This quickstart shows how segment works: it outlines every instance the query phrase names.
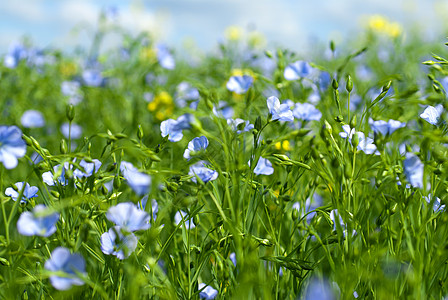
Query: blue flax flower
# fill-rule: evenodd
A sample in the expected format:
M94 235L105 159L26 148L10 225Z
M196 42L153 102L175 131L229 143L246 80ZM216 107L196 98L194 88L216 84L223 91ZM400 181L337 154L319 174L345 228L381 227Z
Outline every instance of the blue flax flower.
M227 102L223 101L219 101L217 106L214 105L212 110L214 115L225 119L229 119L233 117L234 111L233 109Z
M195 164L191 166L188 175L194 176L190 179L197 184L197 180L196 176L200 178L205 184L209 181L217 179L218 175L218 172L214 170L208 169L210 168L205 167L206 162L204 161L200 161Z
M91 163L84 161L86 160L81 160L79 164L84 170L84 171L77 169L73 172L74 177L78 179L81 178L85 177L89 177L91 176L99 170L102 164L98 159L93 159Z
M30 199L36 197L38 197L37 193L39 189L35 186L30 186L30 184L25 182L18 182L13 185L17 188L16 189L9 187L5 190L5 194L11 197L16 202L18 198L22 190L23 190L22 198L19 203L25 203Z
M372 129L375 133L380 133L384 136L392 134L392 133L398 129L406 126L406 123L403 123L396 120L391 119L387 122L383 120L374 121L373 119L369 118L369 123Z
M77 105L78 104L83 100L83 97L80 89L81 85L78 81L63 81L61 85L61 91L63 95L69 97L69 103L73 105Z
M158 61L161 67L165 68L166 69L171 70L175 68L175 62L174 58L165 44L158 44L156 47L156 53Z
M247 91L251 86L253 82L253 78L251 76L247 75L243 75L243 76L231 76L226 85L226 86L229 91L234 92L238 94L243 94L247 92Z
M403 162L404 172L407 179L412 186L419 188L423 188L423 181L424 165L417 156L411 153L406 153L406 158Z
M101 236L101 249L104 254L117 256L121 260L129 257L132 252L136 249L138 241L137 237L131 232L124 232L120 226L115 226L110 228L108 232L103 233Z
M322 113L311 104L307 103L295 103L293 113L294 117L300 120L309 121L313 120L318 121L322 118Z
M117 205L109 208L106 214L107 219L112 222L124 229L124 230L132 232L140 230L147 230L150 226L149 222L150 218L147 212L141 210L137 208L137 206L130 202L120 203Z
M307 288L304 299L307 300L312 300L316 299L325 300L331 300L335 299L332 289L330 285L327 280L320 280L316 277L312 279Z
M180 108L185 107L188 102L190 108L195 110L197 107L199 100L200 96L199 92L197 88L193 87L187 82L182 82L177 86L176 91L176 102Z
M254 129L254 125L249 122L242 119L236 118L238 119L233 119L229 118L228 120L227 118L227 123L230 127L231 125L232 130L236 131L237 134L241 134L243 132L247 132L253 129ZM241 129L240 124L243 124L244 122L244 125Z
M154 199L151 200L152 215L152 219L155 221L157 217L158 209L158 204L156 200ZM138 202L137 207L138 208L143 211L145 211L148 199L148 195L146 195Z
M60 129L65 138L77 139L81 137L82 133L82 127L77 124L72 122L71 124L67 122L66 122L61 125Z
M120 165L120 169L122 173L128 184L136 194L140 195L144 195L150 189L151 183L151 177L146 174L141 172L130 163L123 160Z
M287 104L280 104L280 102L278 98L274 96L272 96L267 99L267 104L269 111L269 112L272 116L272 120L287 121L293 121L294 119L293 113L290 108L291 107Z
M18 163L18 158L23 157L26 153L26 145L22 137L22 133L20 129L16 126L0 126L0 162L2 162L6 169L12 169L16 167Z
M45 125L45 121L43 116L41 112L34 110L28 110L23 113L23 114L21 118L21 123L23 127L28 128L39 128L44 126Z
M253 172L257 175L270 175L274 173L274 167L273 169L272 164L269 160L262 157L260 157L256 166Z
M231 252L233 253L230 253L229 258L236 268L237 262L236 258L236 254L235 252Z
M65 272L64 276L62 277L55 275L50 276L50 281L54 288L61 290L66 290L70 289L72 285L83 285L84 281L76 274L80 272L83 276L87 276L85 269L85 261L83 257L77 253L73 254L66 248L62 247L58 247L52 251L50 259L45 262L45 269L52 272Z
M432 194L427 195L429 196L424 196L424 198L429 206L433 201L433 208L432 206L434 213L436 213L442 211L447 207L445 205L441 203L441 200L437 197L433 197Z
M45 205L40 204L35 206L32 212L23 212L20 216L17 223L17 229L20 234L27 236L32 236L36 235L46 237L50 236L56 232L56 224L59 219L59 213L50 211Z
M23 44L15 42L16 43L11 44L9 48L7 53L4 58L4 65L9 68L13 69L14 68L18 65L20 61L26 59L28 56L28 51L24 46Z
M181 140L183 136L182 130L190 128L192 119L191 115L187 114L180 116L177 120L169 119L162 122L161 123L160 128L162 137L164 137L168 136L168 140L172 142L177 142Z
M183 211L182 210L175 213L174 220L175 225L179 225L181 222L185 221L184 226L185 224L186 229L191 229L195 228L195 224L194 224L193 220L189 219L188 220L186 219L187 215L188 214Z
M310 75L313 69L308 62L304 61L297 61L295 62L290 64L286 67L284 71L284 75L285 79L290 81L299 79L307 76Z
M440 104L436 106L437 107L429 106L427 107L421 115L420 113L420 117L429 123L433 125L436 125L439 121L441 115L443 111L443 105Z
M210 286L207 285L203 283L200 283L198 287L199 290L201 290L199 294L199 297L203 299L210 300L215 299L218 294L218 291Z
M373 144L373 139L368 137L367 136L366 138L364 133L359 131L357 132L354 128L350 128L350 126L348 125L342 125L343 131L338 134L343 138L348 139L351 144L353 136L352 135L357 134L359 142L357 146L357 150L361 150L367 154L375 154L377 155L381 154L377 151L377 146Z
M50 186L53 186L58 183L64 186L68 184L68 180L65 175L67 170L71 169L72 167L69 162L66 162L62 165L60 164L53 167L53 172L51 171L45 172L42 174L42 178L45 183Z
M204 136L200 136L202 137L197 137L192 140L188 143L188 146L183 155L183 157L189 160L191 159L191 154L194 154L192 153L197 152L205 150L208 146L209 142L207 138Z

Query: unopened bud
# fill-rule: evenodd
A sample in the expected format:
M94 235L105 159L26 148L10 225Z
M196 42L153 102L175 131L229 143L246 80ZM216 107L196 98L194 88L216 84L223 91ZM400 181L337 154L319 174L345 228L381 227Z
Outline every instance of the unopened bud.
M353 89L353 83L350 75L348 75L346 83L346 90L350 93Z
M70 121L68 122L72 122L75 116L74 106L72 104L68 104L70 105L67 105L66 109L66 113L67 119Z
M332 81L332 86L334 90L337 90L338 88L338 83L334 78Z
M142 139L144 135L143 130L141 125L138 125L137 134L138 139L141 140L142 140Z
M68 152L67 144L65 140L66 139L62 139L60 143L60 150L61 154L67 154Z

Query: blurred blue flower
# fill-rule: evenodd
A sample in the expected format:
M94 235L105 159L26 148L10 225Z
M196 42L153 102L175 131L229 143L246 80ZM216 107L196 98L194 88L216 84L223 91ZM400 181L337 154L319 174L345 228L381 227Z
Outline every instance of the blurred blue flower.
M19 64L20 60L26 59L28 55L28 51L27 50L24 46L23 44L15 42L16 43L11 44L9 48L8 52L4 58L4 65L9 68L15 68Z
M323 71L319 73L319 75L318 80L317 80L319 88L322 90L326 90L330 84L331 82L331 75L327 72Z
M313 120L318 121L322 118L322 113L311 104L307 103L295 103L293 113L294 117L300 120L309 121Z
M52 251L50 259L45 262L45 269L51 272L62 272L67 273L62 277L54 275L50 276L50 281L54 288L61 290L66 290L70 289L72 285L83 285L84 281L75 273L80 273L84 276L88 276L85 270L85 260L81 255L77 254L71 254L67 248L62 247L58 247Z
M182 130L190 128L191 118L192 118L189 114L185 114L181 116L176 120L170 119L161 122L160 128L162 137L164 137L168 136L168 140L172 142L177 142L181 140L183 136Z
M254 125L247 121L238 118L234 120L229 118L228 120L227 118L227 123L232 129L233 130L237 132L237 134L241 134L243 132L247 132L253 129L254 129ZM240 127L240 124L243 124L244 122L244 126Z
M197 152L205 150L208 146L209 142L207 138L204 136L200 136L202 137L197 137L192 140L188 143L188 146L183 155L183 157L189 160L191 159L191 158L190 154L193 152Z
M231 76L226 85L226 86L229 91L234 92L238 94L243 94L247 92L247 91L251 86L253 82L253 78L251 76L247 75L243 75L243 76Z
M77 139L81 137L82 133L82 127L72 122L70 127L70 123L68 122L66 122L61 125L60 129L65 138Z
M56 224L59 219L59 213L50 210L44 205L40 204L35 206L32 212L27 211L22 213L19 218L17 224L17 229L20 234L27 236L32 236L36 235L40 236L47 237L51 236L56 230Z
M165 44L158 44L156 47L156 53L158 61L161 67L165 68L166 69L171 70L175 68L175 62L174 58Z
M199 294L199 297L203 299L210 300L215 299L218 294L218 291L210 286L207 285L203 283L200 283L198 287L199 290L201 290Z
M176 226L185 221L185 225L186 229L191 229L195 228L195 224L194 224L193 220L189 219L188 220L186 219L187 215L188 214L183 211L182 210L177 212L176 213L174 217L174 222Z
M229 258L232 262L236 268L237 263L236 256L235 252L231 252L233 253L230 253Z
M428 205L433 204L433 208L432 206L434 213L436 213L445 210L446 206L440 202L442 201L437 197L433 197L432 194L428 194L428 196L424 196L424 198L426 201Z
M419 157L414 154L410 153L406 153L406 158L403 162L404 172L407 179L410 184L415 187L419 188L423 188L423 180L424 164L420 161Z
M99 170L102 164L98 159L93 159L91 163L84 161L86 160L81 160L79 164L80 166L84 168L84 172L78 169L74 170L73 174L75 178L80 179L78 178L89 177L95 173Z
M141 210L137 208L137 206L130 202L126 202L124 203L120 203L115 206L109 208L106 214L108 220L123 228L124 230L132 232L140 230L145 230L150 227L149 220L150 222L150 217L147 212Z
M152 199L151 202L152 214L152 218L154 222L157 219L158 205L157 201L154 199ZM138 208L141 210L145 211L148 199L148 195L146 195L138 202L137 207Z
M75 81L63 81L61 85L61 91L63 95L69 97L69 104L76 105L80 103L83 99L82 94L80 88L81 86L79 82Z
M53 167L53 172L49 171L42 174L42 178L45 183L50 186L53 186L58 183L64 186L68 184L68 180L65 176L66 170L71 169L72 167L69 162L66 162L62 165L60 164Z
M262 157L260 157L256 166L253 172L257 175L270 175L274 173L274 167L273 169L272 164L269 160Z
M5 194L6 196L10 196L16 202L18 198L22 190L23 190L22 198L19 203L25 203L30 199L36 197L38 197L37 193L39 189L35 186L30 186L30 184L25 182L17 182L13 185L17 188L16 189L9 187L5 190Z
M196 176L199 177L202 182L206 183L209 181L217 179L218 175L218 172L214 170L208 169L210 168L205 167L206 162L204 161L199 161L190 167L188 175L194 176L190 179L197 184L197 180Z
M296 210L301 214L307 214L306 219L308 223L310 223L312 219L316 214L315 209L320 207L323 203L323 199L322 198L319 194L315 193L314 194L312 198L310 197L306 199L305 204L303 210L299 202L295 202L292 207L292 208ZM299 219L301 218L300 216Z
M45 121L43 116L42 113L36 110L28 110L23 113L23 114L21 118L21 123L23 127L28 128L37 128L42 127L45 125Z
M98 87L102 85L103 83L103 78L100 70L95 68L96 69L85 69L82 74L82 78L86 86L94 87Z
M372 129L375 133L380 133L384 136L392 134L392 133L398 129L406 126L406 123L404 123L394 120L391 119L387 122L383 120L374 121L372 118L369 118L369 123Z
M214 115L221 118L229 119L233 117L234 111L233 109L227 102L223 101L219 101L217 106L214 105L212 110Z
M307 76L310 75L313 69L308 62L304 61L297 61L295 62L290 64L285 68L284 72L284 76L286 80L290 80L290 81L299 79Z
M176 91L176 102L178 106L182 108L185 107L189 102L189 107L194 110L198 108L197 107L199 100L200 96L199 92L196 88L191 86L188 82L182 82L177 86Z
M291 107L287 104L280 104L280 102L278 98L274 96L272 96L267 99L267 104L269 111L269 112L272 116L272 120L287 121L293 121L294 119L293 113L290 108Z
M427 106L423 113L421 115L420 113L420 118L424 119L424 120L433 125L436 125L439 121L441 115L443 111L443 105L440 104L435 107L431 106Z
M18 163L18 158L23 157L26 153L26 144L22 138L22 131L16 126L0 126L0 162L2 162L6 169L12 169L16 167Z
M149 191L151 184L151 177L146 174L141 172L130 163L123 160L120 165L120 169L122 173L124 178L126 179L128 184L136 194L140 195L144 195Z
M101 236L101 249L104 254L117 256L121 260L129 257L132 252L136 249L138 241L137 237L131 232L124 232L120 226L115 226L110 228L108 232L103 233Z
M317 278L313 278L307 287L304 299L307 300L331 300L335 299L332 289L327 280L320 280Z

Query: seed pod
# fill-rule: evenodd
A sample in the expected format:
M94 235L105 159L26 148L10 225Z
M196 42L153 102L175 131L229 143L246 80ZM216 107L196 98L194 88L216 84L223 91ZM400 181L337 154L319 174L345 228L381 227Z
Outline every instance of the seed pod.
M353 89L353 83L350 75L348 75L346 85L346 89L350 94Z
M66 139L62 139L60 143L60 150L61 154L67 154L68 152L67 144L65 140Z
M137 131L137 136L139 140L143 140L142 139L144 135L143 130L141 125L139 123Z

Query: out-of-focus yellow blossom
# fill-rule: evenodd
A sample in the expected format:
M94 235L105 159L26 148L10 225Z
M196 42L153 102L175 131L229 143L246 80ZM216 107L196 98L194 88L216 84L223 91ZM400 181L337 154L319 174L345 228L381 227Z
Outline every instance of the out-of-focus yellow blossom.
M399 23L395 22L391 22L384 17L379 15L374 15L369 18L368 23L368 28L378 33L386 34L387 35L394 38L399 36L403 32L402 27Z
M235 26L229 26L225 31L225 35L226 39L233 41L237 41L237 40L241 39L243 30L242 31L241 27Z
M255 82L256 78L256 74L250 69L232 69L231 72L231 76L240 76L247 75L251 76L254 80Z
M291 149L290 142L287 140L283 140L285 141L275 143L275 148L278 150L290 151Z
M160 121L162 121L168 118L172 115L174 108L174 103L172 98L170 94L164 91L163 91L159 93L154 97L152 102L148 103L148 107L147 105L148 110L155 113L155 117Z
M256 31L253 31L249 33L248 42L249 46L255 48L264 48L266 45L266 39L264 35L260 32Z
M156 50L151 47L147 46L148 47L144 47L140 50L140 54L139 55L141 60L148 61L155 60L156 58Z
M64 62L60 64L59 69L60 72L63 77L70 77L76 74L78 70L77 65L73 62Z

